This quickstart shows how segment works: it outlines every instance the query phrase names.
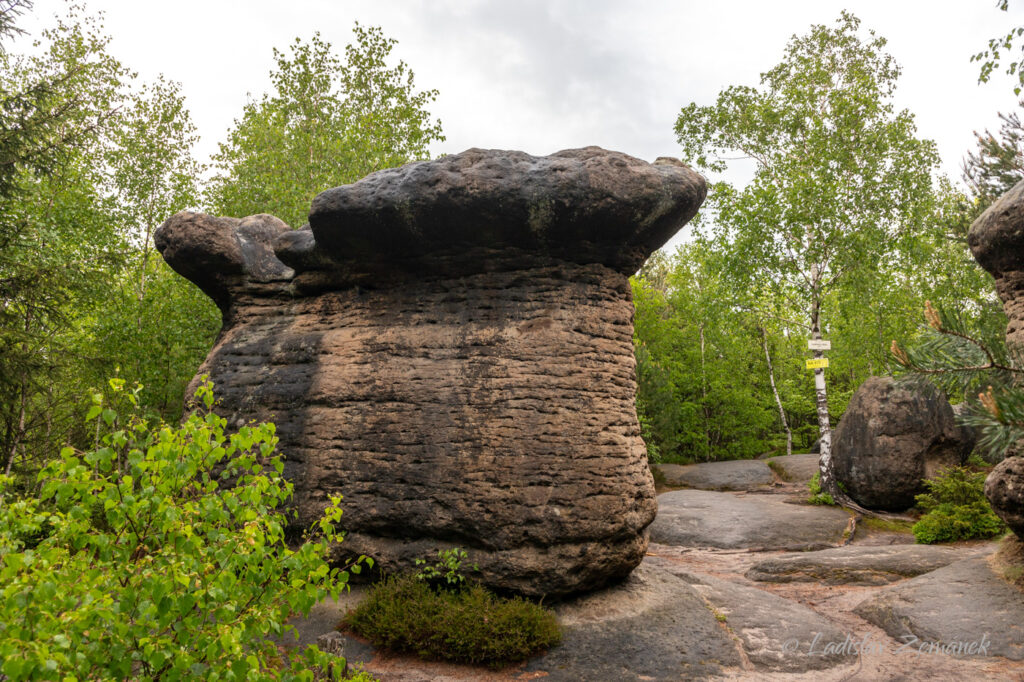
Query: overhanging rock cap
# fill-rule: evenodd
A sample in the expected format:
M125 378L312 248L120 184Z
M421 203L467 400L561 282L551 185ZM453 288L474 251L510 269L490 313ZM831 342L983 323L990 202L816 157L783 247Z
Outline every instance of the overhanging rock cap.
M274 247L278 258L297 271L332 269L336 265L352 271L374 272L398 269L456 274L514 267L555 259L578 263L600 263L628 275L636 271L648 256L669 240L696 212L707 194L704 178L677 160L661 158L652 164L628 155L590 146L539 157L516 151L471 149L455 155L376 172L355 183L327 190L313 199L309 229L280 237Z
M968 234L968 242L975 259L991 274L998 279L1003 273L1024 270L1024 181L1017 184L989 207L973 222Z

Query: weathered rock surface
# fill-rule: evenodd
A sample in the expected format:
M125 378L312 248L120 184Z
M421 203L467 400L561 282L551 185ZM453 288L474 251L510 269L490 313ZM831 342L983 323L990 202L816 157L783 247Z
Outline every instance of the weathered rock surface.
M808 454L797 454L774 457L767 460L770 466L779 468L781 477L790 482L807 483L813 478L814 474L819 472L819 454L810 453Z
M996 288L1008 318L1007 345L1024 345L1024 182L1020 182L995 202L973 222L968 234L968 243L974 257L995 279Z
M1014 456L1005 459L994 467L986 479L985 486L985 494L995 512L1010 528L1019 537L1024 539L1024 457Z
M814 642L842 642L847 634L831 622L814 611L800 604L758 589L687 570L669 560L649 556L643 564L662 569L682 579L700 594L733 634L739 637L747 660L759 670L770 671L801 672L829 668L855 658L851 652L823 651L821 647L816 653L807 655Z
M667 485L692 488L703 490L721 490L744 491L772 485L774 479L771 470L764 460L731 460L686 465L668 464L656 465L662 474Z
M546 673L543 679L556 681L629 680L684 680L713 678L721 674L735 674L743 667L750 673L775 671L796 672L827 669L853 660L846 654L807 655L806 650L817 636L820 641L842 641L846 633L807 607L762 591L686 570L670 561L649 556L625 581L594 593L557 604L554 608L563 630L562 643L510 672L509 678L533 679L528 673ZM335 602L328 600L316 607L308 619L292 621L299 631L299 639L285 644L300 647L321 640L335 650L343 651L350 665L366 664L376 673L376 649L347 634L329 633L347 609L355 606L361 595L357 594ZM413 679L434 679L425 675Z
M962 464L974 444L966 440L955 421L953 411L945 397L933 389L898 384L890 377L870 377L857 389L833 437L833 454L836 478L845 485L847 493L861 505L874 509L897 511L907 509L915 503L914 496L923 492L922 479L933 476L944 467Z
M650 529L651 542L668 545L692 547L710 547L726 549L807 550L827 548L839 544L851 517L841 509L819 506L788 504L771 495L754 495L738 496L730 493L693 490L680 490L661 494L658 498L658 514Z
M1024 243L1024 182L1020 182L1001 197L975 220L968 233L968 243L975 258L995 279L996 289L1008 319L1006 334L1007 345L1020 350L1024 345ZM1006 459L990 473L985 486L986 495L995 510L1019 537L1024 539L1024 464L1015 457ZM1017 443L1012 449L1021 452L1021 444Z
M921 645L990 642L984 651L973 655L1001 656L1014 660L1024 660L1024 592L1010 585L993 572L985 557L975 557L958 562L885 589L856 607L854 612L883 629L901 644L907 644L912 653Z
M738 649L727 631L722 628L698 591L684 580L646 561L621 584L557 606L555 610L563 629L562 644L528 663L525 670L546 672L550 680L662 680L703 679L721 672L723 667L738 667L741 661Z
M748 579L765 582L818 582L826 584L881 585L924 574L965 558L971 551L930 545L895 545L879 546L852 545L816 551L786 554L768 558L752 566L745 574Z
M255 419L276 422L300 526L316 520L331 495L344 494L346 539L339 550L373 556L386 571L401 570L447 546L465 547L487 585L537 595L589 590L627 574L642 560L657 502L634 409L635 381L629 275L693 215L705 196L704 179L676 161L647 162L592 147L539 158L516 152L477 150L374 174L354 184L326 191L314 201L309 228L292 231L271 215L234 219L184 213L171 217L158 231L155 242L169 264L212 296L223 312L224 328L199 372L215 381L220 411L234 426Z

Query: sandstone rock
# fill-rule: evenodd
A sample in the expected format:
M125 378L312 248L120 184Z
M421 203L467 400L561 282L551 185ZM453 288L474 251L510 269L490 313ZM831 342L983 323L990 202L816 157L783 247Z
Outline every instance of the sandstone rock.
M785 481L806 484L813 478L814 474L819 472L819 455L812 453L786 455L770 458L767 463L777 471Z
M665 464L657 465L663 475L667 485L705 490L724 490L741 491L750 490L771 485L774 480L771 470L766 462L758 460L729 460L731 461L708 462L687 465Z
M968 236L968 243L975 258L995 279L996 290L1000 297L1008 320L1006 335L1007 345L1021 350L1024 345L1024 233L1024 182L1020 182L993 204L972 224ZM1024 538L1024 460L1018 461L1018 457L1009 457L991 472L986 482L985 493L995 510L1019 537ZM1017 443L1010 450L1017 455L1021 450L1021 444Z
M783 671L792 673L829 668L855 659L855 655L848 651L823 652L820 646L811 654L812 645L816 642L842 642L847 634L831 622L806 606L753 587L741 585L707 575L689 571L669 560L650 556L643 565L662 569L682 579L699 593L715 611L716 615L740 641L747 659L758 671Z
M730 493L693 490L680 490L660 494L658 515L650 529L650 540L659 544L690 547L710 547L726 549L807 550L827 548L840 542L851 517L839 508L806 505L788 504L771 495L756 495L738 496Z
M555 681L603 680L658 680L703 679L721 673L723 668L737 668L742 660L736 645L719 623L697 590L685 581L647 560L622 583L554 607L563 631L562 644L528 663L525 670L548 673L543 679Z
M833 454L836 477L855 501L868 508L897 511L914 505L914 496L923 492L922 479L933 476L944 467L962 464L974 444L963 439L948 401L934 389L902 385L887 377L870 377L855 392L833 438Z
M996 290L1002 300L1008 319L1006 340L1009 345L1024 345L1024 249L1024 182L1020 182L988 208L972 225L968 234L968 243L975 258L995 279Z
M1024 538L1024 457L1017 456L1007 458L995 466L989 474L985 483L985 494L995 512L1010 528L1019 537Z
M237 220L184 213L171 217L157 233L156 244L172 268L198 284L224 311L224 328L198 374L208 374L216 385L220 411L234 427L254 419L276 422L300 527L316 520L331 495L344 494L346 538L338 552L373 556L386 571L402 570L446 547L464 547L487 585L534 595L556 595L591 589L629 573L642 559L657 502L634 409L635 381L629 275L693 215L705 196L704 179L678 162L654 164L591 147L539 158L516 152L476 150L373 174L354 184L329 190L315 199L308 228L292 231L268 215Z
M1014 660L1024 660L1024 593L1007 583L992 570L985 557L975 557L958 562L885 589L858 605L854 610L856 614L883 629L910 653L935 651L928 646L949 645L951 653L958 643L967 644L989 642L983 652L963 652L967 655L1001 656Z
M958 549L927 545L904 545L870 546L853 545L810 552L801 552L780 555L758 562L745 573L748 579L764 582L818 582L826 584L882 585L929 572L965 558L965 552Z

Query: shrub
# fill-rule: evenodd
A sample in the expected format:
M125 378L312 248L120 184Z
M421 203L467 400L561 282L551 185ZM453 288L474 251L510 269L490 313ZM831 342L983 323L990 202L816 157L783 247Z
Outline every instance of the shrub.
M540 651L559 643L562 636L554 614L538 605L518 597L510 599L499 597L476 583L454 590L436 589L413 575L386 578L372 588L366 600L345 616L341 625L368 639L376 646L399 652L411 652L423 658L496 666L523 660Z
M814 474L812 478L808 483L808 488L811 494L807 501L808 503L816 505L834 505L836 504L832 496L826 492L822 492L820 484L820 471Z
M312 679L315 673L338 679L343 674L336 660L312 646L285 668L268 637L293 629L283 623L294 612L304 613L329 593L336 596L349 577L324 563L329 544L338 540L334 525L342 513L335 498L316 528L316 536L293 551L285 545L282 506L293 490L282 477L282 458L273 453L277 441L273 424L248 425L229 437L224 434L225 421L210 411L213 401L212 385L206 382L195 395L201 408L177 427L151 426L136 417L122 423L117 410L97 394L87 419L96 421L96 448L86 453L67 448L40 472L41 496L37 499L13 499L0 480L0 676L4 679ZM136 407L136 395L114 379L115 394Z
M428 565L425 559L415 559L415 565L424 567L414 576L419 580L424 581L436 588L443 587L450 589L457 589L465 585L466 578L462 573L462 564L468 557L467 553L460 548L453 548L438 551L438 561L432 565ZM474 563L471 568L475 571L479 571L479 567Z
M923 481L928 491L916 497L917 506L926 513L912 528L917 542L927 544L977 538L989 538L1002 534L1006 529L1005 525L993 511L984 495L984 482L987 475L983 472L973 472L965 467L951 467L944 470L935 478Z

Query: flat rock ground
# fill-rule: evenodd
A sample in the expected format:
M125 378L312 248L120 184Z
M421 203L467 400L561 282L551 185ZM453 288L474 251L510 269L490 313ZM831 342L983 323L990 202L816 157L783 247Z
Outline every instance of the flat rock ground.
M856 680L1024 680L1024 594L998 577L991 564L996 542L969 542L938 548L915 546L909 532L861 522L854 527L849 514L840 510L802 505L812 467L808 456L795 455L770 467L775 479L769 484L734 465L715 473L713 463L701 465L700 476L688 477L695 488L705 481L718 492L670 488L664 482L647 558L623 584L555 606L564 631L563 644L527 662L498 671L388 654L347 635L339 639L347 658L386 682L497 680L803 680L818 682ZM356 587L337 602L322 602L307 619L295 621L301 646L334 629L341 615L365 595L366 587ZM980 655L956 655L936 650L936 643L984 646ZM722 491L721 480L749 477L751 489Z

